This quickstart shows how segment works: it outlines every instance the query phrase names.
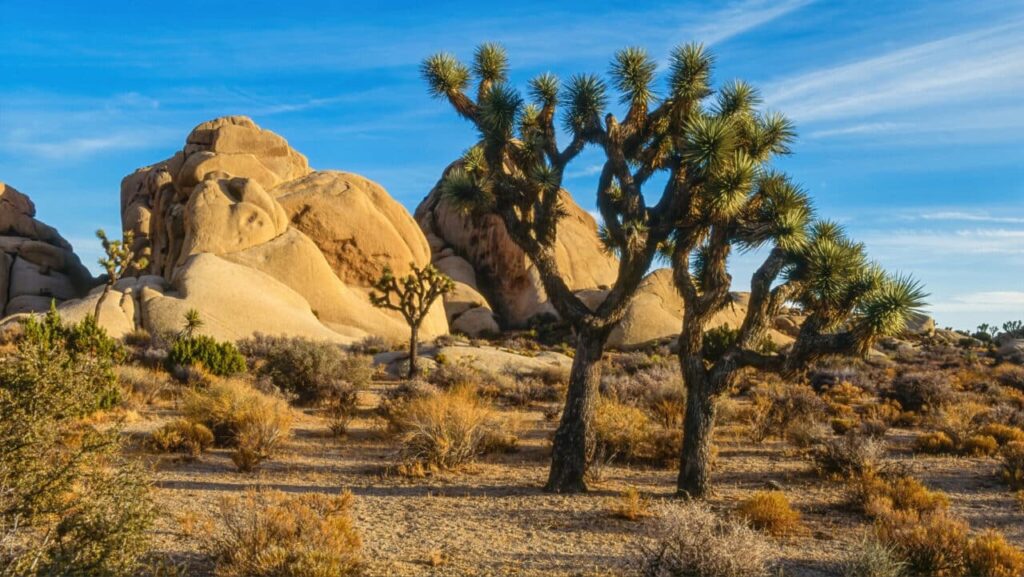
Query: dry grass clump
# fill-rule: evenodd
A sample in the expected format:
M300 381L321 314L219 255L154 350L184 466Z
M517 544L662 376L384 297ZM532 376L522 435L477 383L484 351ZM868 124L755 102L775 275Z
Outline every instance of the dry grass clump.
M178 419L165 424L152 432L147 444L156 451L170 453L182 453L191 458L195 458L214 444L214 436L208 427L202 424L193 422L187 419Z
M883 517L897 513L927 514L947 510L949 502L944 493L930 490L916 479L907 475L899 475L888 478L875 473L867 473L850 481L849 488L854 503L870 517Z
M129 394L131 399L139 405L149 405L166 394L173 389L173 383L168 373L135 365L119 365L115 368L119 383Z
M1021 512L1024 512L1024 489L1017 491L1015 496L1016 500Z
M596 465L595 474L599 471L600 466L617 461L631 463L648 463L662 465L676 461L681 451L682 443L681 430L665 428L659 423L654 421L640 408L622 403L612 399L602 398L598 400L592 425L594 438L593 454L590 461Z
M804 432L821 428L814 425L827 409L827 405L809 386L774 383L751 391L752 406L749 416L749 437L755 442L760 442L770 436L784 437L791 436L798 442L805 439ZM799 434L787 435L788 431L799 429Z
M264 461L272 457L282 442L289 438L293 417L291 410L283 399L260 392L244 381L232 379L216 381L206 390L189 392L185 397L183 407L186 417L195 422L203 424L213 432L216 443L221 446L230 446L236 448L231 458L241 472L252 471Z
M989 423L984 425L977 430L977 434L993 437L1001 447L1002 446L1014 441L1024 441L1024 431L1020 428L998 423Z
M853 477L876 471L881 463L885 450L885 441L852 431L844 436L828 439L818 445L812 453L812 457L819 472L824 475L832 475L846 477Z
M630 487L613 500L610 513L614 517L634 521L651 516L650 501L647 497L643 496L636 488Z
M801 525L801 517L798 511L793 510L786 496L780 491L758 491L739 505L737 510L739 514L746 518L749 524L753 527L767 532L772 535L779 536L790 534L799 529Z
M944 454L956 452L956 446L954 442L947 433L940 431L932 431L934 432L920 434L915 438L914 445L914 451L919 453L934 454Z
M988 530L973 538L969 543L965 552L965 574L992 577L1017 577L1024 574L1024 553L1007 542L1003 534L993 530Z
M999 448L999 443L994 437L986 435L972 435L965 439L961 447L961 452L967 455L977 457L991 456L998 452Z
M1000 451L1001 467L1000 471L1002 479L1014 489L1024 489L1024 441L1012 441L1004 446Z
M289 495L279 491L249 491L243 495L223 498L216 516L216 529L211 533L209 548L216 564L216 574L223 577L339 577L356 574L361 564L361 540L351 519L353 496L349 493L332 496L316 493Z
M391 430L398 434L402 446L401 457L407 463L442 469L453 469L472 461L489 449L503 444L494 442L496 437L500 437L499 424L489 403L478 395L474 389L466 386L460 386L449 390L429 391L413 394L395 403L387 413Z
M1009 363L1004 363L997 366L992 370L992 374L1000 384L1020 390L1024 390L1024 367L1019 366Z
M908 564L899 557L898 552L892 547L883 543L876 537L869 535L847 547L839 567L842 577L902 577L905 573Z
M906 563L910 572L915 575L933 576L937 577L962 575L964 568L964 557L969 543L968 534L968 526L962 521L954 518L943 512L938 512L922 515L910 512L898 512L878 518L875 527L877 536L882 543L893 548Z
M741 520L724 518L716 515L703 503L688 503L677 506L661 506L657 512L660 519L655 545L645 550L640 561L638 574L644 577L686 576L705 577L753 577L768 574L772 563L771 546L763 536L748 527Z

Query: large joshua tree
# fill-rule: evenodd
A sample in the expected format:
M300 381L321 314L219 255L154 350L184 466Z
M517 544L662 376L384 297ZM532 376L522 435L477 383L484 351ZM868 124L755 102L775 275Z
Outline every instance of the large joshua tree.
M667 248L672 261L675 283L685 303L678 353L687 393L683 446L677 489L680 496L701 497L709 490L709 459L716 398L730 386L739 368L750 367L797 376L811 361L829 354L864 354L879 337L900 333L920 311L926 296L918 283L909 277L889 275L867 259L863 246L848 239L841 227L829 221L814 221L809 197L785 175L765 167L771 155L788 152L786 145L795 135L782 116L764 114L756 110L761 98L748 84L734 82L721 90L716 101L700 104L676 150L690 177L701 175L703 185L694 188L690 211L679 220ZM766 249L767 255L752 277L749 304L743 323L724 346L705 347L704 336L709 319L731 303L728 261L734 250ZM773 320L786 303L799 305L806 317L794 344L786 352L767 354L760 351Z
M671 53L665 96L656 97L654 87L657 65L642 49L628 48L616 53L609 75L625 113L621 121L607 110L606 82L594 75L573 75L564 88L553 74L542 74L529 81L529 103L507 83L507 57L499 45L484 44L477 49L470 67L448 54L439 54L426 59L422 69L433 96L447 99L458 114L472 123L479 132L479 141L465 153L460 164L445 176L441 192L467 210L499 214L510 236L536 267L544 288L555 309L576 331L576 348L565 407L554 441L552 463L546 490L558 492L586 491L584 478L591 439L590 427L600 376L600 361L609 333L620 322L631 299L659 250L679 228L680 219L693 221L698 192L712 186L711 172L692 169L699 161L692 152L691 135L704 117L699 104L712 92L708 85L710 61L701 45L683 45ZM589 144L602 149L605 159L597 184L596 203L603 221L601 238L619 257L617 278L604 301L592 311L570 290L555 261L557 223L564 214L561 185L566 167ZM752 145L767 155L778 150L791 131L782 117L768 116L753 122ZM725 105L739 107L744 93L726 90L721 97ZM659 198L648 200L643 191L660 172ZM472 79L477 83L474 97L467 93ZM561 132L555 124L559 115L562 121ZM750 159L751 171L758 161Z

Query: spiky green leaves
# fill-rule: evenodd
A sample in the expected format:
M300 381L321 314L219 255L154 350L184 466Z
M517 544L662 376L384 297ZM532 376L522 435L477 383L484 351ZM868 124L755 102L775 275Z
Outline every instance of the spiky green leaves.
M508 64L506 51L502 46L496 43L485 43L478 46L474 52L473 65L473 72L479 80L494 83L499 83L507 81Z
M725 118L719 116L697 115L686 126L681 154L683 159L697 174L712 175L727 162L735 149L737 142L735 128L732 122Z
M813 215L813 210L809 197L800 187L791 182L785 174L771 171L760 176L757 180L756 189L749 207L749 211L745 214L739 241L747 248L759 247L768 241L790 253L797 252L805 246L808 236L808 228Z
M863 352L879 337L896 335L904 331L909 323L923 316L923 309L926 305L927 294L919 281L904 275L885 275L874 289L866 294L857 305L854 327L854 333Z
M544 73L532 79L529 83L529 93L532 99L542 106L553 106L557 103L559 88L559 80L553 73Z
M440 53L427 58L421 66L421 73L427 82L429 91L432 96L440 98L449 97L464 90L468 85L470 77L470 70L453 55L449 53Z
M703 45L690 43L673 49L670 59L670 84L671 96L682 101L696 103L711 94L710 83L713 58L705 49Z
M567 101L569 105L564 120L566 130L576 134L585 132L592 127L598 124L607 104L606 85L598 76L590 74L572 76L566 89Z
M742 80L735 80L723 86L719 91L716 108L719 115L727 117L734 116L747 116L752 115L755 109L762 101L760 94L754 87Z
M628 47L617 52L611 66L611 74L615 87L621 94L620 101L625 104L632 104L642 106L646 106L653 96L651 89L657 68L657 64L644 49L636 47Z
M736 150L727 161L719 163L718 168L707 181L707 185L702 190L703 206L709 217L715 220L729 219L739 214L746 204L759 166L743 150Z
M485 139L498 142L505 142L512 138L517 124L523 103L522 99L517 90L506 84L500 83L492 86L483 96L478 104L479 108L478 125Z
M489 183L488 174L489 169L481 147L477 146L467 150L462 159L461 166L457 166L446 174L439 186L441 194L447 198L459 209L468 212L483 212L491 210L495 200Z

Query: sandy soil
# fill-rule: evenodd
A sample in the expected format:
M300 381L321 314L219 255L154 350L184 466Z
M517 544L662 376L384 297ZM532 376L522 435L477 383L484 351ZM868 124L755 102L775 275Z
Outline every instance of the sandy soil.
M550 495L540 491L547 474L547 439L555 425L544 420L540 411L522 412L519 452L492 456L467 469L415 480L386 473L395 456L395 447L381 435L373 418L357 418L347 438L333 438L323 421L311 412L303 413L281 454L255 474L236 473L226 450L213 450L192 463L153 456L158 500L163 512L157 526L157 551L189 564L189 575L209 575L213 568L201 552L205 535L191 527L194 521L216 508L219 497L255 485L290 492L316 491L334 493L349 489L356 497L356 523L363 536L367 576L458 575L577 576L621 575L627 572L652 528L652 520L627 521L609 514L615 496L633 486L653 500L672 498L675 470L606 466L590 494L579 496ZM833 575L842 550L868 526L862 517L844 510L844 494L839 484L819 479L799 453L776 441L753 444L733 428L723 426L716 437L719 453L715 475L716 493L710 502L716 508L727 511L752 492L777 482L804 517L805 532L776 541L783 574L799 576ZM953 512L969 521L975 530L993 526L1005 532L1009 541L1024 548L1024 517L1011 494L995 477L996 460L943 457L915 457L906 449L914 435L910 431L891 430L887 436L893 449L890 456L908 461L924 483L949 493ZM172 408L147 411L125 432L138 436L177 414ZM369 393L362 401L368 416L377 396Z

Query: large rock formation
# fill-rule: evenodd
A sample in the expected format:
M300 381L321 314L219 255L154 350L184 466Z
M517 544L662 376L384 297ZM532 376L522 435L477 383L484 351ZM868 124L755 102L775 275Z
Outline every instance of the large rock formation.
M279 136L256 125L251 119L236 116L220 118L199 124L188 136L183 149L165 161L138 170L124 179L120 190L123 228L134 231L137 251L149 257L149 267L118 288L110 302L133 302L100 318L115 334L134 325L153 331L177 331L186 309L197 308L205 322L204 331L224 339L237 339L259 332L348 341L371 335L404 340L409 330L398 314L371 307L368 296L372 281L388 266L399 275L430 262L430 247L412 217L377 184L356 175L335 171L314 172L305 158ZM425 339L446 333L449 328L440 302L425 320L420 333ZM71 317L84 314L99 295L93 294L85 301L65 307Z
M494 214L474 215L461 210L442 195L436 185L415 211L416 219L426 235L437 267L457 281L457 290L445 299L446 309L452 328L472 335L504 328L525 327L532 318L555 313L542 286L537 272L525 255L511 239L501 219ZM558 223L555 252L558 266L569 287L575 291L606 288L614 282L617 274L617 261L602 249L593 217L576 204L568 193L563 191L563 205L568 214Z
M75 254L70 244L53 228L35 219L36 209L30 198L0 181L0 317L21 313L48 310L53 299L59 303L84 295L94 283L92 276Z

